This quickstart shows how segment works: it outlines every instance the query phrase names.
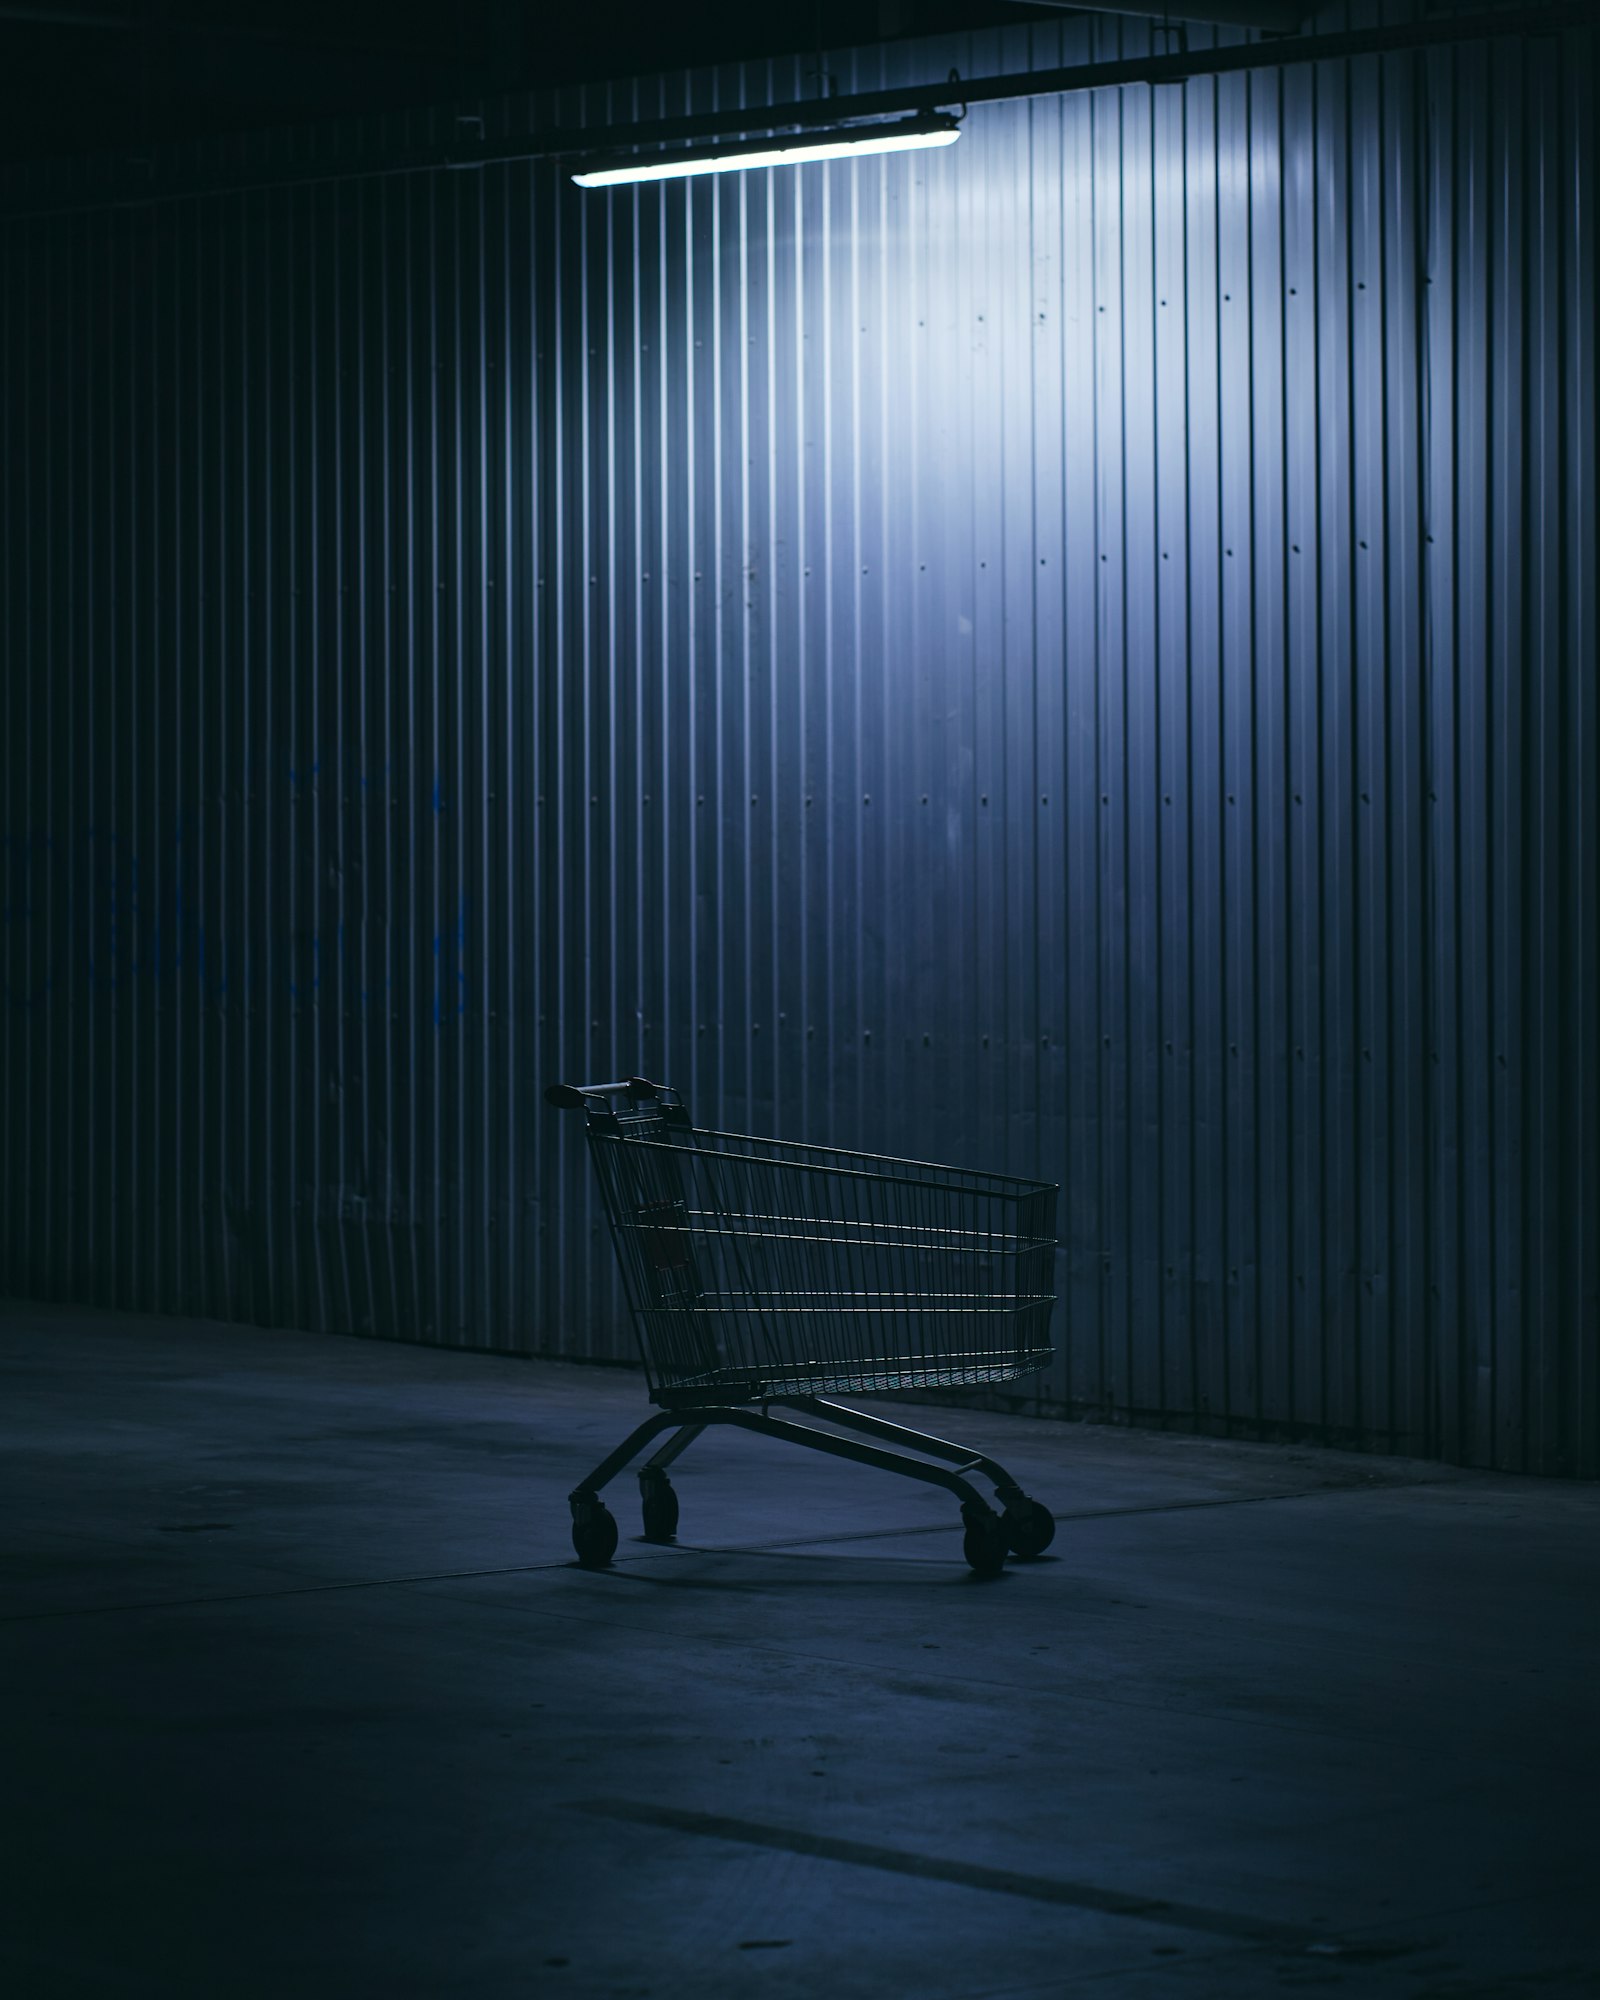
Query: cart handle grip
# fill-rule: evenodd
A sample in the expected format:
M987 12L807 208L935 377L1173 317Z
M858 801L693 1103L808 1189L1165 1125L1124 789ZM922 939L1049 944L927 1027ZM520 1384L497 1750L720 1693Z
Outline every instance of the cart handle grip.
M634 1077L623 1081L607 1083L593 1083L580 1086L558 1083L550 1085L544 1093L546 1101L557 1108L583 1108L588 1100L596 1097L610 1100L622 1095L631 1098L652 1098L659 1095L662 1087L640 1077Z

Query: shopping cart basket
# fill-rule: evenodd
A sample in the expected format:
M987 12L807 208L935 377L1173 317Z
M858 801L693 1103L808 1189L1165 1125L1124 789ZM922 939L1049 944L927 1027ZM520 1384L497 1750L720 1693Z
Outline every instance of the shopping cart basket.
M945 1487L960 1499L966 1560L979 1575L997 1575L1009 1553L1035 1557L1052 1541L1055 1520L994 1461L966 1447L823 1399L832 1394L1005 1383L1039 1369L1051 1359L1056 1187L901 1159L696 1129L675 1091L637 1078L620 1083L549 1088L549 1103L586 1112L588 1138L656 1413L637 1428L571 1495L573 1542L581 1565L603 1568L615 1553L619 1528L599 1495L607 1483L663 1432L674 1432L639 1471L646 1540L671 1541L680 1509L666 1469L710 1424L729 1424ZM825 1430L770 1414L777 1406L838 1427ZM994 1485L1000 1512L969 1482L975 1473Z

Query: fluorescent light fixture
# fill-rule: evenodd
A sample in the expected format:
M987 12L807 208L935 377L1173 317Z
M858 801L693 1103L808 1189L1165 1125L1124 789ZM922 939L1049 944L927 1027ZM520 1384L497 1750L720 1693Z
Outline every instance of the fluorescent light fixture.
M663 156L643 154L603 161L571 175L576 186L603 187L740 171L951 145L960 135L960 125L954 118L928 114L889 125L882 124L741 142L714 141L696 151Z

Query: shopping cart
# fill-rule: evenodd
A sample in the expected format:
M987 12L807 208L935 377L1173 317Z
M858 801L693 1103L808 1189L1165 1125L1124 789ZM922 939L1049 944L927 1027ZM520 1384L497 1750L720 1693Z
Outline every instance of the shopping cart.
M645 1539L671 1541L680 1509L666 1469L709 1425L728 1424L948 1488L961 1501L966 1562L982 1577L999 1573L1008 1553L1036 1557L1051 1543L1055 1520L994 1461L966 1447L823 1399L827 1394L997 1384L1035 1372L1051 1359L1056 1188L1052 1185L867 1154L696 1129L675 1091L637 1078L619 1083L548 1088L548 1103L586 1112L588 1138L656 1413L641 1425L570 1494L573 1543L582 1566L605 1567L617 1549L618 1529L600 1491L658 1436L675 1432L639 1471ZM774 1407L796 1410L857 1437L771 1415ZM994 1485L1000 1512L969 1482L975 1473Z

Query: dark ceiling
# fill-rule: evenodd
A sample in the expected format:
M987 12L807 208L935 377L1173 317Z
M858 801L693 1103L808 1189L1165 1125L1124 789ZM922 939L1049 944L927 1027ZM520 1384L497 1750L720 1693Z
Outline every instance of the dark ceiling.
M141 145L548 84L638 74L707 62L846 47L868 41L1041 19L1039 6L1003 0L773 0L672 9L643 0L296 0L0 0L0 159L37 158Z

